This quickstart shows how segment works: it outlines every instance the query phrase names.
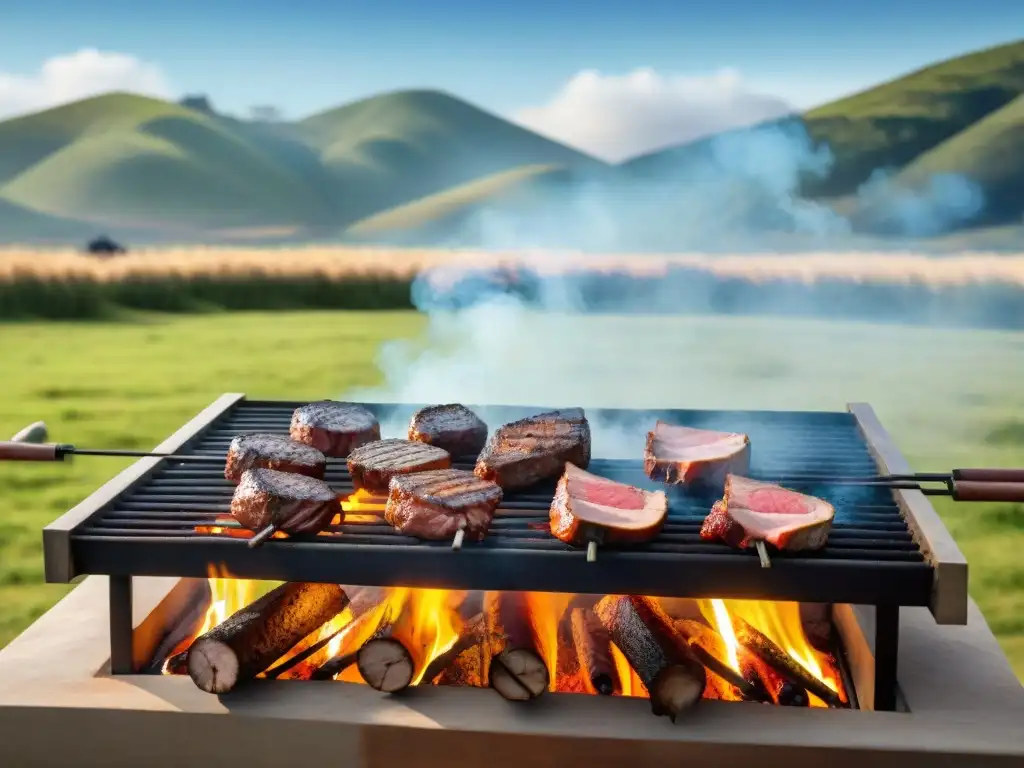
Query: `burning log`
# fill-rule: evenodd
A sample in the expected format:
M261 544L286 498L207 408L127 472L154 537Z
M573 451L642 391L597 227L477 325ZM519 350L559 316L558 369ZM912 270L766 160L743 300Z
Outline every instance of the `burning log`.
M614 663L610 654L611 637L592 611L576 608L571 613L572 636L582 674L599 695L612 695L618 687L618 679Z
M349 600L338 584L288 583L278 587L231 616L218 626L196 639L188 650L187 665L189 675L199 688L209 693L221 694L231 691L239 683L252 680L298 643L342 611Z
M488 680L491 687L507 700L524 701L539 697L549 688L550 677L546 663L537 649L525 594L509 593L487 593L484 601L487 631L491 642L501 649L490 659L488 667Z
M759 658L794 686L816 696L830 706L838 708L844 707L845 704L838 694L806 670L770 639L740 617L734 617L733 621L737 639L741 645Z
M653 601L642 597L608 595L600 601L595 610L599 620L649 692L653 713L658 716L667 715L674 722L683 710L695 704L703 695L707 682L706 669L690 654L687 642L676 633L669 618Z
M342 651L311 672L309 680L331 680L356 663L359 649L351 650L353 637L357 637L369 628L368 622L377 619L377 626L372 629L370 640L391 627L391 621L387 614L378 614L377 610L388 598L387 590L364 588L352 599L349 608L354 617L340 631L331 635L329 639L339 635Z
M749 654L741 650L739 654L740 670L735 670L717 656L726 646L724 638L712 628L701 622L693 620L681 620L674 623L675 628L686 640L695 657L706 669L736 688L745 700L769 703L773 700L757 672L756 664Z
M775 698L776 703L781 706L809 707L809 698L806 691L785 680L779 688Z
M447 650L429 663L422 677L422 682L429 684L449 668L463 652L481 643L486 636L487 623L485 614L481 612L468 621L463 627L456 642Z
M376 690L387 693L395 693L409 687L414 679L415 663L411 651L390 633L393 625L388 630L366 642L356 655L356 663L361 676L368 685Z

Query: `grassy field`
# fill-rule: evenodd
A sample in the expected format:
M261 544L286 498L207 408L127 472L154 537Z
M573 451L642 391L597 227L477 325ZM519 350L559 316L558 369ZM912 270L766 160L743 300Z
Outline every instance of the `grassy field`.
M504 317L503 335L480 334L479 341L416 369L409 379L389 382L389 394L444 391L453 399L562 404L750 408L841 409L846 401L871 401L916 468L936 470L975 465L1024 465L1024 334L887 327L858 324L748 318L652 318L536 316L523 313ZM259 397L320 398L382 384L373 356L381 340L419 336L425 319L412 313L326 313L322 312L137 318L134 322L82 324L30 323L0 326L0 436L7 436L34 419L46 419L55 440L93 446L152 447L223 391L244 391ZM80 459L69 466L0 465L0 607L0 645L9 640L64 593L64 587L41 584L41 528L125 466L120 460ZM1022 679L1024 670L1024 505L942 505L940 510L971 563L971 589ZM501 347L501 356L485 352L491 341ZM497 320L477 315L473 323Z

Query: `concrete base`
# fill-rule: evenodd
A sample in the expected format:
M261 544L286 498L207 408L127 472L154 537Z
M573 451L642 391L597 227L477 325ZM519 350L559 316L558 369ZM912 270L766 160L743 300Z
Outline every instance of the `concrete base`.
M390 697L363 686L331 682L260 681L222 698L201 693L188 678L134 675L111 677L106 674L109 652L106 578L92 576L0 653L0 765L30 768L37 766L241 766L259 768L312 760L354 768L438 768L451 765L520 768L687 766L694 768L754 763L766 768L871 766L877 768L1024 766L1024 692L973 602L967 626L937 626L925 609L903 611L900 685L910 713L782 708L710 701L702 703L676 724L651 715L647 701L554 694L522 707L484 691L440 687L409 690L405 695ZM136 627L171 593L177 579L136 578L135 589Z

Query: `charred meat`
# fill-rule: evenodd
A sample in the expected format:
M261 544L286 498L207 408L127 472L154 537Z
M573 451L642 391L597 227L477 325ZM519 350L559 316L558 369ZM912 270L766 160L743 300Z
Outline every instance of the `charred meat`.
M312 446L329 457L344 458L356 447L380 439L381 435L379 422L374 414L360 404L329 401L321 401L298 407L293 414L290 427L290 435L293 440Z
M390 479L399 475L450 468L452 459L448 452L440 448L416 441L396 439L384 439L365 444L353 450L348 457L348 467L355 488L382 495L388 494Z
M542 480L557 477L563 472L566 461L585 469L589 464L591 453L591 436L589 424L581 407L540 414L502 426L488 440L476 463L475 472L480 478L497 483L506 491L526 488Z
M742 474L749 470L750 458L750 440L745 434L705 430L673 425L658 420L654 430L648 433L644 458L645 473L652 479L666 483L722 489L728 473Z
M263 468L298 474L320 479L324 477L326 466L326 458L323 453L312 446L297 442L279 434L269 434L253 433L238 436L232 440L228 450L224 478L237 485L245 471L256 468Z
M496 484L482 480L469 471L447 469L395 476L391 479L384 519L400 532L423 539L438 540L451 539L460 528L464 529L466 538L473 540L483 540L503 495L502 489Z
M231 504L231 513L235 520L245 528L255 531L260 531L271 525L280 531L290 534L315 534L327 527L336 516L342 516L342 511L337 494L324 481L301 475L268 469L259 468L246 471L234 492Z
M825 546L834 516L834 508L824 500L796 492L777 485L758 481L736 475L728 475L725 486L725 496L713 506L702 527L700 535L704 540L719 540L738 548L748 548L758 541L763 541L781 550L815 550Z
M408 439L434 445L447 451L453 456L477 456L486 442L488 433L487 425L470 409L460 404L427 406L416 412L412 418L408 433Z
M558 483L550 509L550 529L553 536L574 546L586 546L591 540L604 544L648 542L659 534L669 510L665 491L651 492L598 476L567 463L564 473Z

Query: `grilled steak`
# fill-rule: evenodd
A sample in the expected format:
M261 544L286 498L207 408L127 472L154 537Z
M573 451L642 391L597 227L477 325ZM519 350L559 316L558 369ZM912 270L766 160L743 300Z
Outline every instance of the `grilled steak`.
M656 537L662 528L669 508L665 491L650 492L592 474L567 462L564 473L558 483L550 509L550 531L555 538L576 546L585 546L592 540L603 544L644 542Z
M451 455L443 449L416 441L396 439L384 439L365 444L353 450L348 457L348 467L355 489L362 489L375 494L387 494L391 478L397 475L421 472L430 470L447 469L451 466Z
M447 469L395 476L391 480L384 518L399 531L423 539L439 540L452 538L461 526L465 529L465 536L472 540L483 540L503 495L502 489L496 484L479 479L472 472L452 469Z
M757 541L764 541L781 550L814 550L825 546L834 515L834 508L823 500L770 484L730 474L726 479L724 499L716 502L701 529L701 538L707 540L719 540L738 548L750 547Z
M320 479L324 477L326 466L326 458L322 452L311 446L296 442L283 435L252 433L238 436L233 439L228 450L224 477L231 482L237 484L245 471L255 468L263 468L299 474Z
M487 440L488 429L486 424L471 410L460 404L429 406L417 411L412 418L408 433L408 439L422 442L440 447L454 456L477 456Z
M232 516L244 527L258 532L270 525L289 534L316 534L329 525L335 516L343 514L337 494L322 480L296 474L269 469L257 468L244 472L232 498L231 507Z
M497 483L506 491L525 488L541 480L560 476L567 461L585 469L589 464L591 453L591 432L582 408L574 408L540 414L501 426L486 443L475 466L475 473L480 478Z
M353 448L381 438L379 422L372 412L359 404L328 401L320 401L299 407L293 413L290 429L292 439L315 447L327 456L341 458L347 457Z
M653 431L648 433L644 458L644 471L651 479L673 484L703 487L719 490L723 488L727 473L747 473L750 462L750 440L745 434L721 432L671 425L658 420Z

